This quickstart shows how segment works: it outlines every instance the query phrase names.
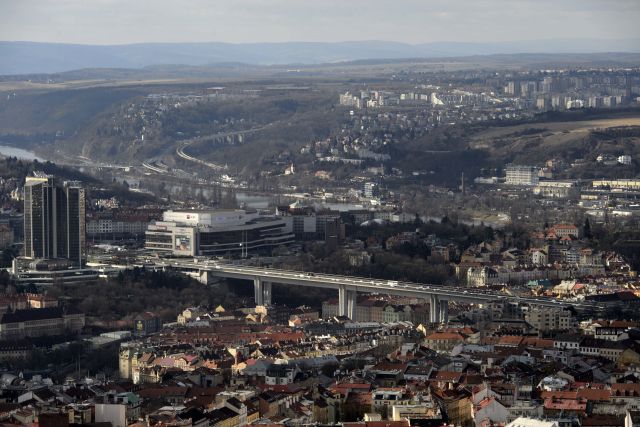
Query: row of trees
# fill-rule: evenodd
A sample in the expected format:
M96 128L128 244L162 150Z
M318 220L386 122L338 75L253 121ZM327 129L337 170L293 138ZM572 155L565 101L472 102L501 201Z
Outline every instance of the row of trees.
M198 306L202 305L211 307L230 302L233 296L226 292L218 285L206 286L184 275L164 272L149 271L143 268L135 268L120 273L117 278L81 285L56 285L49 290L50 295L69 298L75 302L78 309L97 321L104 322L120 320L130 320L136 315L142 312L149 311L155 312L165 321L174 321L178 313L188 306Z

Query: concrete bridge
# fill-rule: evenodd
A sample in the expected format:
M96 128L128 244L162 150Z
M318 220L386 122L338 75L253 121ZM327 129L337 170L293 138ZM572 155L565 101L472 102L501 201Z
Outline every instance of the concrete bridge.
M256 305L270 304L272 300L272 284L276 283L292 285L333 289L338 291L339 303L338 314L353 319L355 316L357 293L372 293L421 298L430 302L430 323L447 323L449 302L484 304L495 302L515 302L527 304L531 306L560 308L573 307L578 310L599 310L603 308L600 304L592 302L567 302L541 297L523 297L471 288L432 285L357 277L244 266L222 263L214 261L189 261L176 259L162 261L156 264L160 267L173 269L189 273L205 283L212 277L240 279L254 281L254 296Z

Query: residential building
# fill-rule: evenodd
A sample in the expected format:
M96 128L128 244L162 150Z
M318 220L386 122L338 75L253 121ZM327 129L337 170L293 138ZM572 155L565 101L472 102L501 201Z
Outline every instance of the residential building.
M12 341L4 340L0 343L0 361L15 361L26 360L29 356L32 350L32 344L25 340L16 340Z
M552 227L553 233L559 238L561 239L565 237L569 237L578 238L580 233L579 228L572 224L557 224Z
M329 236L333 236L339 241L344 239L344 230L340 220L340 212L327 209L317 209L297 201L289 205L277 207L276 216L285 220L287 230L293 231L296 240L323 240L327 241Z
M423 402L425 403L415 404L393 405L391 407L391 413L389 418L394 421L400 421L404 419L412 420L423 419L427 419L436 420L441 419L441 416L439 408L431 403Z
M494 397L488 397L478 402L474 407L474 418L476 427L480 427L489 424L494 425L501 424L505 424L508 418L509 413L507 408L499 400Z
M399 405L408 404L411 399L405 388L396 387L380 387L372 392L372 410L374 411L384 407L388 409L393 405Z
M158 220L162 218L162 212L157 209L108 209L110 210L96 211L87 213L86 228L87 239L99 240L103 239L108 240L130 238L134 238L144 236L150 222L154 220Z
M75 334L79 333L85 326L85 318L83 313L65 312L59 307L50 307L48 308L16 310L12 312L5 312L0 319L0 339L7 340L14 340L26 338L57 335L61 335L68 331Z
M455 346L464 342L465 338L461 333L455 332L436 331L425 338L425 342L430 349L440 352L450 352Z
M557 421L549 421L531 418L520 417L507 424L506 427L557 427L559 426Z
M159 316L154 313L150 312L146 312L139 315L134 318L134 334L139 335L146 335L157 332L162 328L162 322Z
M540 181L533 189L534 194L547 198L567 198L572 196L576 196L578 192L578 188L575 181Z
M438 403L443 414L451 424L464 426L473 423L473 407L471 398L471 394L468 390L462 389L450 389L444 390L440 389L436 389L433 393L434 400Z
M536 307L528 310L525 314L525 320L540 332L559 331L566 331L575 327L575 320L570 310L562 308L556 308Z
M602 180L596 180L592 181L592 188L608 188L612 189L635 190L640 190L640 179L619 179L609 180L606 179Z

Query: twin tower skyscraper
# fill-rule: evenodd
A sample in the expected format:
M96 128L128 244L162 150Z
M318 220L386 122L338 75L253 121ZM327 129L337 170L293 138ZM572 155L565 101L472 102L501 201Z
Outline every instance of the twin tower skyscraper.
M74 267L82 268L85 257L85 230L86 226L85 207L85 191L78 181L59 181L52 176L41 173L36 173L31 177L27 177L24 188L24 257L34 259L67 259Z

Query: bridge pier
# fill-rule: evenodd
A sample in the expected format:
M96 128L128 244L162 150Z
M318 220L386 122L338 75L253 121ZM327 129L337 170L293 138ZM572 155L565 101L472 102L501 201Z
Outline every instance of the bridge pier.
M254 277L254 298L256 306L267 305L271 305L272 301L272 283L263 281L260 277Z
M356 311L357 297L357 292L355 291L347 291L347 314L346 314L351 320L355 320Z
M430 309L430 314L429 318L431 324L439 323L440 322L441 310L440 302L437 295L430 295L430 303L429 301Z
M447 300L441 300L440 303L440 320L439 318L440 323L444 324L448 324L449 316L448 310L449 308L449 301Z
M344 285L340 285L338 289L338 316L345 316L347 311L347 297L346 292L347 294L346 286Z
M255 277L254 280L254 299L256 306L259 306L264 305L264 284L261 279L260 277Z
M209 276L208 271L204 270L200 270L199 272L198 270L198 276L197 280L201 283L206 285L209 284Z
M220 278L212 273L211 271L202 269L190 274L191 273L186 273L197 280L204 285L208 285L219 282ZM163 267L163 271L167 271L167 267Z
M272 283L270 282L264 282L263 285L263 305L270 306L272 303Z
M345 285L340 285L338 289L339 296L338 309L338 316L344 316L348 317L354 321L355 316L357 295L356 291L347 290Z

